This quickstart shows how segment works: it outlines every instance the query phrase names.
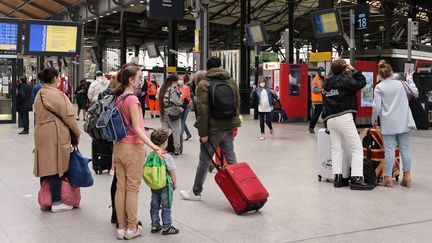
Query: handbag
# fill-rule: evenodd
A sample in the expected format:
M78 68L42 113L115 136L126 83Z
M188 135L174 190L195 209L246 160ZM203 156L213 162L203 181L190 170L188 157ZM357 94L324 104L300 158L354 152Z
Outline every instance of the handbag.
M428 130L429 128L429 124L427 116L425 111L421 103L418 99L418 97L410 88L406 82L402 81L401 82L405 90L409 103L409 108L410 112L408 115L408 127L412 129Z
M68 178L63 177L62 179L61 192L61 202L67 205L77 208L80 206L81 195L80 194L80 190L81 189L72 187L67 179ZM44 180L40 189L38 193L38 201L41 207L48 207L52 206L52 197L50 188L49 179L45 179L47 180Z
M168 90L168 103L170 106L168 107L167 108L168 115L170 120L173 121L175 121L181 118L181 113L183 112L183 108L176 106L177 105L171 106L171 103L170 99L171 95L171 90L172 89Z
M74 150L70 155L69 164L69 168L67 172L65 174L68 179L70 183L73 187L89 187L93 185L94 181L90 170L88 166L88 164L91 160L82 156L82 155L78 149L74 149Z

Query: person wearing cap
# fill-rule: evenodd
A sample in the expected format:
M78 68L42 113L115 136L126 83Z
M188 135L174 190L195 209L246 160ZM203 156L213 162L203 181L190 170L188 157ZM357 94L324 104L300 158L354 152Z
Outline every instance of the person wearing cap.
M317 69L317 73L314 77L311 82L311 101L314 108L312 117L311 118L309 126L309 133L311 134L315 134L315 133L314 129L318 120L320 115L321 115L323 108L322 86L322 84L324 80L325 75L325 71L323 67L318 67Z
M104 76L102 72L103 71L96 71L95 76L96 74L96 79L91 84L88 91L88 97L90 104L98 100L98 97L100 93L105 91L108 87L109 86L109 82Z

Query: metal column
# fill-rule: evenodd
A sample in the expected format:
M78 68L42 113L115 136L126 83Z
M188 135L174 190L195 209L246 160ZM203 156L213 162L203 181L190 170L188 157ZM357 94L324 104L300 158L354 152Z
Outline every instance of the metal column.
M195 66L195 70L206 70L206 62L208 58L209 54L209 47L208 49L209 37L208 12L208 8L209 0L195 0L195 11L197 11L198 15L195 22L195 31L197 31L199 42L197 46L199 50L195 50L195 59L196 63Z
M177 21L169 21L168 27L169 25L168 44L168 50L172 50L177 51L178 39L178 34ZM168 67L177 67L177 57L175 53L171 53L171 51L168 56Z
M293 0L287 0L288 8L288 28L289 30L288 47L290 49L286 50L286 58L289 64L290 63L294 63L294 19L295 1Z
M244 42L245 32L245 27L247 19L247 0L241 0L241 14L240 19L241 17L240 26L240 80L238 80L239 84L240 98L241 98L240 107L240 114L250 114L249 95L249 88L250 84L248 82L248 75L247 69L249 68L247 62L247 54L248 48Z
M331 52L332 50L332 39L319 39L318 42L318 52ZM322 10L332 8L334 7L333 1L325 0L319 0L319 9Z
M124 65L126 63L127 47L127 32L126 21L124 18L123 21L121 23L122 27L121 25L120 40L120 66Z

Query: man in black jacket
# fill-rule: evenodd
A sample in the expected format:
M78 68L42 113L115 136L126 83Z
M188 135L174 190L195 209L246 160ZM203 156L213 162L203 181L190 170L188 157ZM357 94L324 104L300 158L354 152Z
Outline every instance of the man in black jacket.
M29 134L29 111L32 111L32 102L31 97L32 93L32 89L28 83L27 84L27 79L25 76L21 76L17 81L18 89L16 101L17 107L17 111L22 122L24 129L23 131L18 134L22 135L25 134Z

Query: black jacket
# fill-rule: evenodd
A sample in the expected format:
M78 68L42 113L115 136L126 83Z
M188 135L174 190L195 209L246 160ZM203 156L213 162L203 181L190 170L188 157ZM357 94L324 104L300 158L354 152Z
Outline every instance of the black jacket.
M32 102L31 97L32 93L32 89L28 83L22 83L22 84L18 86L18 91L16 99L16 108L18 112L27 112L32 111Z
M323 112L322 117L324 121L342 115L349 113L357 114L358 107L358 103L356 94L360 90L366 85L366 81L364 75L359 71L353 73L352 77L345 75L337 75L330 78L324 81L323 86Z

